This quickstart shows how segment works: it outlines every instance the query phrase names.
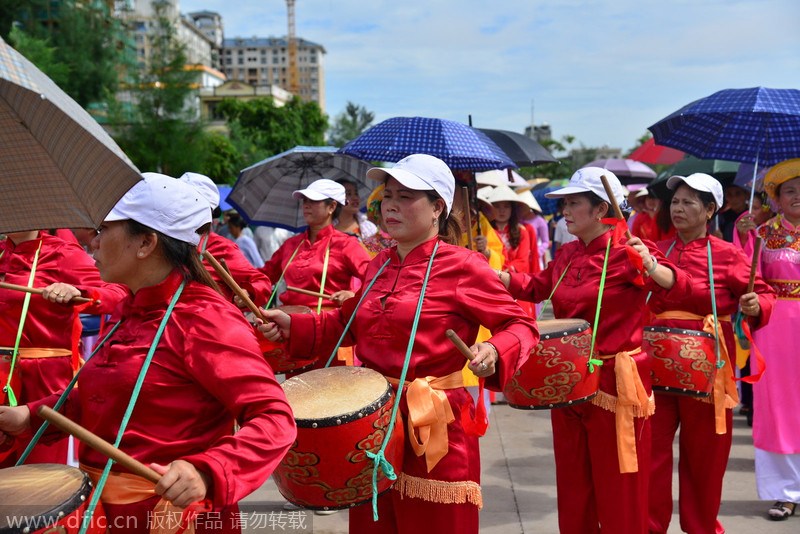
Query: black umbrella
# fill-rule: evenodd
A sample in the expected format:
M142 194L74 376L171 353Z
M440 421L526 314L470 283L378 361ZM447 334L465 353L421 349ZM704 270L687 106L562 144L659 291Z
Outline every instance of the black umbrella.
M484 134L497 144L514 163L520 167L527 166L533 166L548 163L558 162L558 160L546 149L536 141L526 136L515 132L504 130L475 128Z

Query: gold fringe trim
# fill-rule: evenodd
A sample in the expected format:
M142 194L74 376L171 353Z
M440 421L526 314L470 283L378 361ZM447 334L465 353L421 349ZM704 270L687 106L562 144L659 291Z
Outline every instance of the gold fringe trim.
M591 400L591 403L598 407L611 412L616 413L617 397L603 391L598 391L597 395ZM655 411L655 400L654 395L652 392L649 398L647 407L643 411L640 407L635 407L634 412L634 417L640 418L643 417L649 417L653 415Z
M463 504L468 502L482 509L483 505L481 489L479 484L473 481L445 481L420 478L401 473L392 489L398 491L402 497L418 498L430 502L445 504Z

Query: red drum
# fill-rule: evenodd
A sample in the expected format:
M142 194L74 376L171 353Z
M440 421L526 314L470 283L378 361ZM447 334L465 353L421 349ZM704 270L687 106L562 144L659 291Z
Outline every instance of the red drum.
M13 349L2 348L0 351L0 405L7 405L9 400L6 388L11 368ZM14 374L11 381L11 386L15 394L19 396L21 387L20 380L20 370L18 362L14 369Z
M54 533L69 534L78 533L93 490L91 481L88 475L76 468L58 464L33 464L9 468L0 470L0 532L25 534L32 533ZM95 534L106 532L107 525L102 507L99 502L95 509L88 533Z
M715 338L712 334L702 331L673 328L648 326L644 328L643 341L643 349L651 356L652 384L653 389L659 392L698 397L709 397L712 391L716 371Z
M287 380L282 385L295 416L297 425L297 439L272 475L282 495L291 502L306 508L327 510L347 508L369 501L372 495L373 462L366 453L377 453L386 437L395 400L393 389L384 376L373 370L363 367L342 366L313 370ZM401 470L404 448L404 430L399 410L391 437L384 454L398 475ZM382 493L390 488L394 481L388 480L380 469L377 478L378 493Z
M316 358L292 358L288 351L287 342L282 342L278 343L270 341L264 337L261 333L257 332L257 337L264 356L267 361L276 375L291 372L297 372L306 370L312 367L316 361ZM310 313L313 311L309 307L303 306L282 306L278 308L286 313Z
M598 369L590 372L589 365L592 330L588 322L580 319L558 319L539 321L540 342L532 351L530 356L505 387L503 393L510 407L521 409L551 409L575 405L592 399L599 390L600 374Z

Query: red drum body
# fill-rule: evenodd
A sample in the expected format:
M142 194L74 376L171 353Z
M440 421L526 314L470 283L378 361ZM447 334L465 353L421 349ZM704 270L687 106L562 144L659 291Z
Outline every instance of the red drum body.
M600 379L599 368L590 373L589 365L592 331L588 322L580 319L557 319L539 321L540 342L532 351L528 359L507 384L503 393L510 407L521 409L551 409L575 405L592 399L598 392Z
M11 369L13 350L4 348L0 350L0 405L8 405L9 400L8 393L6 388ZM14 369L14 373L10 384L15 394L19 395L21 386L20 379L20 370L18 364Z
M673 328L648 326L644 328L643 341L643 349L651 356L652 388L658 392L699 397L707 397L711 395L716 372L715 339L712 334L702 331Z
M2 509L0 516L0 532L7 533L75 534L79 532L84 514L93 491L92 483L88 475L76 468L57 464L33 464L9 468L0 470L0 505ZM95 534L106 532L107 525L102 507L99 502L95 509L88 533Z
M257 337L264 356L275 374L284 374L290 372L296 372L311 369L317 358L304 359L292 358L288 351L288 344L285 342L278 343L269 341L261 334L257 332ZM312 313L311 309L305 306L282 306L278 308L286 313Z
M327 510L347 508L372 500L373 461L366 452L377 453L384 441L390 424L395 425L384 454L397 474L401 471L404 448L404 430L401 416L392 423L391 414L395 399L392 387L380 373L363 367L342 366L313 370L287 380L282 385L295 416L297 425L297 440L272 475L282 495L291 502L306 508ZM382 493L390 488L394 481L389 480L380 469L377 476L378 493Z

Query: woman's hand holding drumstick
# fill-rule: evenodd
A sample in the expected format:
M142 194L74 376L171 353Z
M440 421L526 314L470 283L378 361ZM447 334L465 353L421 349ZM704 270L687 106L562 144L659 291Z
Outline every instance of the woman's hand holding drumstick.
M263 314L263 322L256 318L257 328L266 338L273 342L283 342L289 340L291 323L291 317L280 309L269 309L267 310L262 310Z
M481 342L469 347L463 342L453 330L449 329L446 332L447 337L470 362L469 366L471 371L478 377L483 378L490 376L496 372L496 363L499 359L499 355L495 347L490 343Z
M24 292L39 295L51 302L62 304L66 304L70 302L79 303L84 303L93 302L92 299L81 296L81 291L69 284L63 283L55 283L43 288L33 288L2 282L0 282L0 288Z

